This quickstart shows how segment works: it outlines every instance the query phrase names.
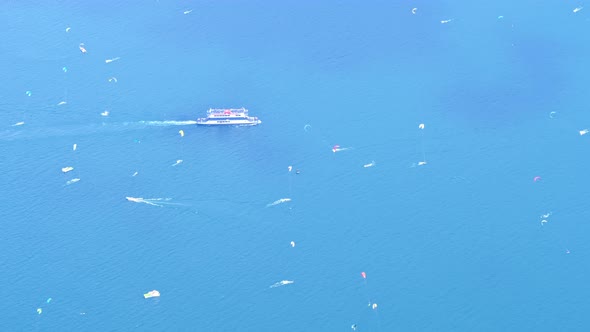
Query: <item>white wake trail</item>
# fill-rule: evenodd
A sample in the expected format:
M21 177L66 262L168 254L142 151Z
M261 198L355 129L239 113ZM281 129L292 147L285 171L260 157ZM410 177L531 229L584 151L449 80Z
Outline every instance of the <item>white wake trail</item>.
M182 121L178 121L171 120L167 121L139 121L139 125L140 124L151 126L173 126L192 125L197 124L197 121L192 120Z

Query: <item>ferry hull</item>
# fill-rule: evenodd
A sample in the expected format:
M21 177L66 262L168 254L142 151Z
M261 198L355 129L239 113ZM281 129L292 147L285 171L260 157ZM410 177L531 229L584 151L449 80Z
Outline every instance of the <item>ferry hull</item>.
M206 126L254 126L260 124L261 122L260 120L252 121L233 121L207 120L205 121L201 120L197 120L197 125Z
M254 126L259 124L262 122L256 117L248 116L248 110L243 107L239 109L209 109L207 112L207 117L203 118L198 118L196 122L197 125L208 126Z

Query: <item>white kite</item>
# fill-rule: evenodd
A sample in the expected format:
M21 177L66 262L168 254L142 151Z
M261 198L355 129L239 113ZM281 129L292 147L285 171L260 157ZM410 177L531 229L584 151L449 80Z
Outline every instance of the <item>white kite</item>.
M75 168L69 166L68 167L64 167L61 169L63 173L66 173L71 171Z
M290 280L284 280L277 282L269 287L271 288L274 288L294 283L294 281Z
M147 293L144 294L144 298L146 299L154 297L160 297L160 292L156 290L152 290Z
M267 204L267 207L273 206L283 203L292 201L291 200L291 198L284 198L277 200L269 204Z

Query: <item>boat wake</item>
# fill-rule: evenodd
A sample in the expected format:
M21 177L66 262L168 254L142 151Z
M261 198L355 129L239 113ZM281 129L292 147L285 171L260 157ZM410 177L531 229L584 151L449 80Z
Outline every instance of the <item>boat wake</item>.
M150 126L176 126L193 125L197 124L197 121L189 120L185 121L139 121L139 124L142 124Z
M181 121L173 120L167 120L163 121L147 121L125 122L111 122L57 125L53 126L36 126L34 123L23 127L24 122L8 126L2 130L0 128L0 141L8 141L22 139L35 139L51 137L83 136L116 132L128 131L145 129L151 127L187 126L192 125L196 125L198 121L190 120Z

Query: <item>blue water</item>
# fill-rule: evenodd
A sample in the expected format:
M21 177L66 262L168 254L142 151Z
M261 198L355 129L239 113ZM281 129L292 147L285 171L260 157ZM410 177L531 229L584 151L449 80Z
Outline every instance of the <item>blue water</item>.
M587 102L590 8L573 14L576 1L500 1L484 4L474 2L306 1L160 1L134 2L6 2L0 6L0 69L3 83L0 92L0 212L0 254L2 289L0 331L350 331L352 323L363 331L588 331L589 212L587 191L590 137L577 132L590 126ZM209 107L244 107L264 121L259 127L205 128L177 123L203 116ZM170 199L162 207L125 201L125 196ZM143 294L155 288L162 297L144 300ZM294 280L294 284L269 288L280 280ZM280 198L291 198L292 202L266 207ZM67 165L76 168L65 175L59 170ZM334 144L351 149L332 153ZM553 212L543 226L539 216ZM83 42L88 54L80 53L78 44Z

